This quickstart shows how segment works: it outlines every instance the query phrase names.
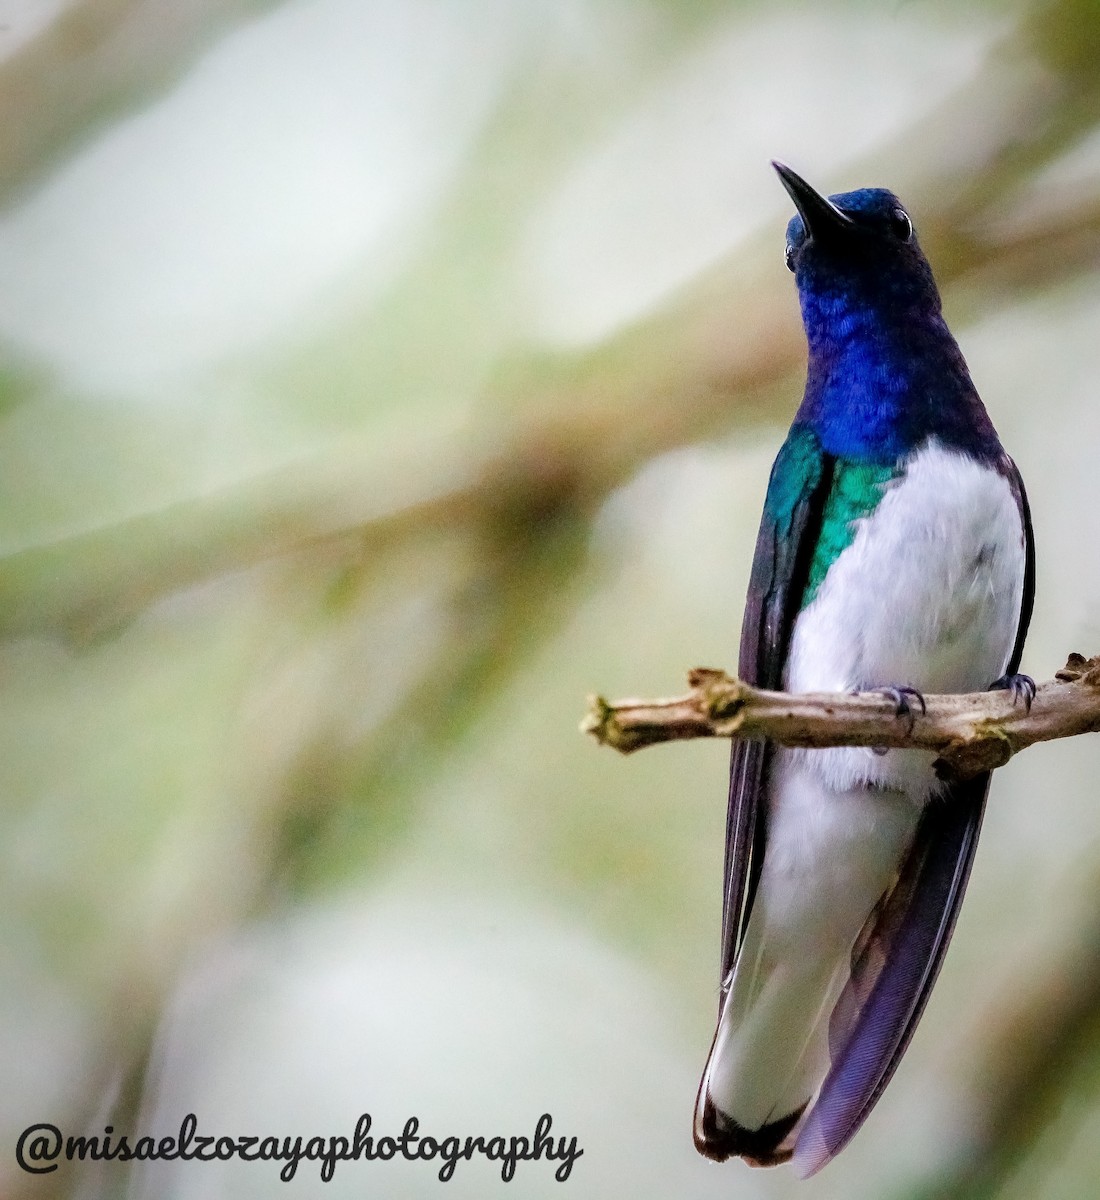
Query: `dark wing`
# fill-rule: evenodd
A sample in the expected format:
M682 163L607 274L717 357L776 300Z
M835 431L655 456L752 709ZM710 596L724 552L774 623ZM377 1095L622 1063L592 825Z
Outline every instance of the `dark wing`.
M873 931L857 945L852 976L832 1016L830 1030L833 1064L801 1131L794 1152L794 1164L803 1176L816 1172L844 1148L863 1123L889 1081L912 1036L936 979L953 930L973 861L989 783L988 773L950 787L943 799L927 805L897 884L876 916Z
M790 634L802 601L833 475L834 459L823 452L815 434L802 426L793 427L773 466L756 546L742 628L738 674L747 683L768 688L781 688ZM724 989L746 926L762 860L765 836L764 811L759 802L770 755L766 742L733 740L725 859L721 975Z
M1025 570L1021 610L1014 647L1005 673L1010 675L1017 672L1021 661L1024 643L1033 611L1035 584L1035 545L1029 505L1023 483L1018 470L1012 459L1005 455L1001 468L1011 487L1020 513L1023 531L1025 554Z
M854 950L852 976L831 1017L830 1037L833 1065L797 1139L793 1162L803 1175L813 1174L839 1153L862 1125L890 1079L911 1038L937 976L952 933L971 870L990 780L989 773L950 786L941 800L927 806L894 888L873 916ZM1026 494L1015 464L1006 456L1002 470L1012 487L1020 511L1025 554L1023 591L1017 633L1006 673L1017 672L1033 605L1035 572L1034 542Z

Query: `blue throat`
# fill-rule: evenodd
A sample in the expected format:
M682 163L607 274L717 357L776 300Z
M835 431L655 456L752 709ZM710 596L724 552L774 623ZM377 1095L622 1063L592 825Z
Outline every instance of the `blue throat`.
M829 288L799 287L810 352L805 396L795 420L814 429L827 452L851 460L881 463L896 461L933 435L942 443L981 458L996 458L999 448L996 434L970 378L963 356L942 318L936 293L919 295L892 289L885 280L875 296L832 284Z

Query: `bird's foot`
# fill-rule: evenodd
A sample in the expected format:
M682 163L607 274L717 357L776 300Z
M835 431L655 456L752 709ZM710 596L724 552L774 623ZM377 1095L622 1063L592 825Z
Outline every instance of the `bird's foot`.
M1037 691L1037 686L1030 676L1023 674L1016 673L1004 675L991 684L988 690L1005 690L1011 692L1012 700L1014 705L1023 699L1025 707L1025 712L1030 712L1031 707Z
M895 705L895 717L908 719L907 733L911 735L915 726L916 714L913 707L914 703L919 706L922 715L926 714L926 704L923 694L917 689L908 685L897 686L891 685L874 687L864 689L884 696L892 700Z

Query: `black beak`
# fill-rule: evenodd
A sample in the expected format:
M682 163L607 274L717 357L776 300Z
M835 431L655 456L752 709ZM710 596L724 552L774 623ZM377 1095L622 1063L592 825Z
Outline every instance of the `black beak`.
M773 160L772 165L802 218L809 237L822 241L853 228L854 222L826 198L820 194L786 164Z

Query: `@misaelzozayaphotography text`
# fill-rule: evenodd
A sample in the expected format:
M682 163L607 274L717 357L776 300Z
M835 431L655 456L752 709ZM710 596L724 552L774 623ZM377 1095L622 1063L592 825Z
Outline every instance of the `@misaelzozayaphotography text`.
M102 1134L65 1136L57 1126L43 1121L26 1127L18 1139L15 1158L22 1171L40 1175L56 1170L60 1161L226 1162L235 1159L250 1162L282 1162L279 1178L286 1183L294 1178L301 1162L317 1162L322 1181L332 1180L338 1162L386 1162L399 1158L411 1162L439 1162L437 1176L442 1183L451 1179L459 1162L479 1156L499 1164L502 1181L513 1180L519 1162L540 1161L558 1164L553 1177L565 1183L583 1152L576 1137L552 1136L552 1116L545 1112L537 1121L532 1136L420 1134L420 1118L410 1115L400 1134L377 1136L371 1132L373 1123L370 1113L360 1114L352 1136L284 1136L252 1134L231 1136L199 1133L196 1114L188 1113L181 1122L178 1134L165 1136L141 1135L134 1139L106 1124Z

